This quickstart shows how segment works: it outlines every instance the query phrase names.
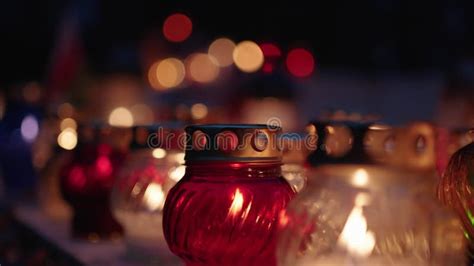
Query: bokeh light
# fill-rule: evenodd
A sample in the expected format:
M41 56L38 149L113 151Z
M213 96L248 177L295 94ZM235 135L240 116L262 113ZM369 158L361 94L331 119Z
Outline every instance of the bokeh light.
M37 136L39 131L39 125L37 119L32 115L28 115L22 120L21 127L21 133L22 137L25 141L30 142L34 140Z
M154 63L149 69L148 78L151 86L158 90L164 90L179 86L184 79L185 73L185 69L184 65L180 59L174 58L168 58L158 62Z
M143 196L143 199L147 206L150 211L156 210L158 209L162 210L166 197L166 196L161 185L156 183L151 183L147 187Z
M264 60L263 53L259 46L255 42L249 41L243 41L238 44L235 48L233 52L233 58L234 62L239 69L244 72L254 72L260 69L262 65Z
M177 13L169 16L165 21L163 27L163 33L166 39L172 42L181 42L187 39L191 35L192 31L192 27L193 27L191 19L183 14Z
M281 56L281 52L280 48L276 45L272 43L263 43L259 45L265 57L277 57Z
M157 90L161 90L166 89L162 87L158 81L157 75L156 71L159 63L161 63L158 61L156 62L154 62L150 67L148 71L148 80L151 87Z
M66 129L62 131L59 135L57 139L58 145L64 149L69 150L71 150L75 148L77 144L77 134L75 130L71 128L66 128Z
M110 114L109 117L108 122L111 126L122 127L129 127L133 126L134 122L132 114L127 108L121 107L117 107L119 108L115 108Z
M165 157L167 153L165 149L161 148L156 148L152 151L152 155L154 158L161 159Z
M139 125L145 125L150 124L154 122L154 115L152 110L148 105L144 104L136 104L130 108L130 110L132 114L134 122L134 124Z
M193 119L197 120L202 119L206 117L208 113L208 109L207 106L201 103L197 103L197 104L192 105L191 110L191 115Z
M297 48L290 51L287 56L286 61L286 65L289 72L293 75L297 77L308 77L313 73L315 64L313 56L310 52L302 48Z
M168 174L171 179L177 182L183 177L185 173L186 167L185 165L179 165L181 166L174 167L169 170Z
M186 61L187 68L190 78L195 81L201 83L208 83L216 79L219 73L219 68L216 59L211 56L207 54L201 53L192 54Z
M95 166L99 178L104 178L108 176L112 173L113 169L111 161L109 157L105 155L101 155L96 159Z
M174 58L168 58L161 61L155 62L150 68L148 74L148 79L150 84L154 89L159 90L166 90L180 85L184 79L185 74L185 70L184 65L181 60Z
M220 38L212 42L208 50L209 55L213 56L216 60L219 66L222 67L230 66L233 62L233 52L235 48L235 43L231 40L227 38Z
M185 74L185 70L184 65L179 59L173 58L167 58L159 63L156 70L156 73L159 84L165 88L171 88L180 85L184 78Z
M62 120L60 124L60 129L62 130L66 130L64 129L70 128L74 130L77 130L77 124L75 120L71 118L66 118Z
M275 68L277 61L281 56L281 52L280 48L276 45L271 43L264 43L259 45L263 53L264 57L264 63L262 68L263 72L268 73L272 73Z

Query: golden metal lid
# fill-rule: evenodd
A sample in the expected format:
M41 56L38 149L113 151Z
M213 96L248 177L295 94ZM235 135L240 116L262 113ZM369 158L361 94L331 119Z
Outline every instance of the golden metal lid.
M260 124L209 124L205 125L195 125L189 126L185 129L187 136L185 161L222 161L257 162L261 161L276 162L281 162L282 154L278 136L281 132L281 128L273 126Z
M366 148L366 144L365 140L371 124L367 123L347 121L312 121L307 127L308 136L314 136L317 145L307 158L307 162L313 167L317 167L328 164L374 164L376 161Z
M316 136L317 142L317 149L308 156L309 165L316 166L327 164L381 164L404 170L429 172L435 170L436 160L436 147L437 129L433 124L426 122L413 122L409 124L401 126L391 126L378 124L360 123L341 121L314 121L307 127L308 133Z
M413 170L417 170L421 171L426 170L434 170L436 161L436 127L432 124L428 122L413 122L405 126L399 127L393 129L393 135L395 144L393 154L389 159L388 163L397 167Z

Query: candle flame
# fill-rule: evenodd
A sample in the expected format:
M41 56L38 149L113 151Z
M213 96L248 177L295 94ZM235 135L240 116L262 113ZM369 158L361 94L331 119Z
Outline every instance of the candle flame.
M352 210L348 218L341 234L338 240L338 245L348 251L350 255L360 257L368 257L372 252L375 246L375 236L373 232L367 230L367 221L363 214L361 200L357 200L359 198L359 194L356 200L356 205Z
M366 186L369 180L367 171L365 169L359 168L361 169L356 170L354 174L352 183L356 186Z
M282 210L279 214L279 224L281 228L283 228L288 224L289 220L289 218L287 214L286 215L286 210Z
M150 184L149 184L145 191L143 199L145 204L150 211L159 210L163 208L165 200L165 194L160 184L152 183Z
M235 216L242 210L243 204L244 198L243 200L243 195L240 191L239 188L237 188L233 196L233 200L229 209L229 214L232 214L230 215Z

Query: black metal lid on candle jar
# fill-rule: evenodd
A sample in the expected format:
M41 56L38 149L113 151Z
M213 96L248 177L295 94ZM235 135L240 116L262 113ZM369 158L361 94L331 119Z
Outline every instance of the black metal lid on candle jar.
M282 154L278 136L282 132L280 127L261 124L208 124L206 125L196 125L188 126L185 130L187 135L185 160L188 162L193 161L228 161L251 162L281 162Z
M387 134L389 128L380 126L370 123L346 121L312 121L307 127L308 135L313 136L316 140L316 144L314 149L307 158L309 165L315 167L327 164L372 164L380 162L383 158L382 152L388 151L385 146L391 135ZM384 141L377 141L381 139Z

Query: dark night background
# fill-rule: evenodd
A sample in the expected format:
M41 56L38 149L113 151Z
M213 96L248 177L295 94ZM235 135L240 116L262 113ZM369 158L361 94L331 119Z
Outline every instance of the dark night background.
M69 220L63 220L61 229L43 218L47 212L64 211L56 205L48 205L47 199L67 207L57 181L68 177L59 173L65 154L78 154L86 141L108 142L96 137L99 133L84 134L81 130L92 125L123 127L171 122L180 125L214 123L266 123L276 117L286 132L303 132L308 121L323 119L355 121L375 121L397 126L419 121L433 123L441 148L448 149L448 142L454 153L460 143L466 144L473 140L467 128L474 127L474 0L447 1L372 0L366 1L313 1L307 0L273 1L242 0L236 1L156 0L152 1L98 0L5 0L0 2L0 265L79 265L74 258L64 253L62 245L70 243ZM192 22L192 32L178 42L164 35L167 20L178 15ZM244 61L260 60L259 66L251 71L240 65L235 55L243 41L253 44L253 54L247 51ZM225 52L230 64L217 64L217 57L207 49L223 37L233 46ZM75 252L94 258L94 247L83 243L86 248ZM98 259L106 259L116 253L97 249ZM265 55L264 44L276 47L278 55ZM290 54L296 50L306 54L289 64ZM22 218L13 212L16 203L25 209ZM78 155L79 160L83 158L95 163L95 155ZM32 230L27 224L41 224L42 229ZM51 233L53 242L41 236L46 232ZM44 199L37 197L42 188L46 191ZM63 239L62 244L53 243L55 236ZM193 61L200 75L193 76ZM306 74L298 75L295 71L310 69ZM183 26L183 19L169 31ZM163 71L159 72L157 66L166 63ZM199 55L205 62L195 63ZM208 80L198 80L207 74Z
M2 69L2 87L17 81L44 78L58 27L67 12L78 12L81 23L81 35L86 51L87 62L96 74L117 70L138 73L138 57L134 52L141 40L154 31L159 34L160 24L170 12L180 11L190 16L194 23L194 27L199 34L193 34L191 41L199 42L199 37L210 39L224 34L236 40L252 38L257 41L271 40L277 42L283 47L288 47L303 40L315 52L319 67L335 67L359 69L375 75L379 70L411 71L433 68L448 71L460 61L473 56L474 18L471 13L474 5L473 1L398 1L388 0L366 1L230 1L75 1L2 1L0 12L0 35L2 39L0 54ZM113 63L113 51L123 52L122 65Z

